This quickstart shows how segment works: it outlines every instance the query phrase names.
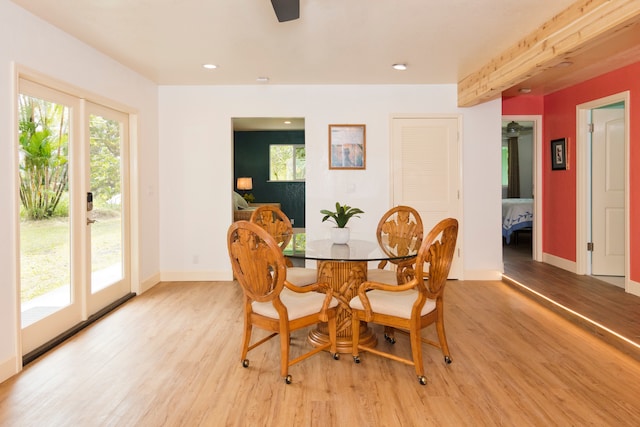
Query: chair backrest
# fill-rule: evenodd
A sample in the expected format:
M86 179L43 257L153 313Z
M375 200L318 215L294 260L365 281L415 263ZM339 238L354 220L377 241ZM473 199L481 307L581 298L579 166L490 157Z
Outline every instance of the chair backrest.
M406 206L396 206L385 213L379 221L377 229L377 238L381 249L389 256L402 256L417 252L422 243L423 231L423 224L419 213L413 208ZM384 263L378 267L383 268L385 263Z
M288 245L292 237L292 232L293 228L289 219L278 207L271 205L264 205L257 208L251 215L250 222L256 224L265 230L274 238L278 245L282 251Z
M227 245L234 275L241 286L246 297L252 301L266 302L278 298L283 288L286 277L286 266L284 257L278 245L272 236L258 225L245 221L236 221L229 227L227 235Z
M424 294L430 299L437 299L441 296L449 274L455 250L458 231L458 221L453 218L446 218L434 226L424 239L418 253L415 264L415 279L420 278L417 282L419 291ZM428 275L424 274L424 267L428 265ZM428 279L422 280L427 275Z

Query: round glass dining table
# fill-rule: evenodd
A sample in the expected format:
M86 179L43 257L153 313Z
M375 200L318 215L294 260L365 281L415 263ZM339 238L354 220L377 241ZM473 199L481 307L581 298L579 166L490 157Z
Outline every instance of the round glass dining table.
M339 353L352 353L352 337L351 314L349 302L357 293L359 285L367 280L368 263L372 261L395 261L415 257L415 252L404 255L398 255L393 247L386 241L379 242L375 240L375 235L372 240L351 239L345 244L334 244L330 239L312 240L304 233L294 233L288 245L283 251L284 255L292 259L311 260L317 261L318 282L328 283L333 290L334 297L339 301L337 320L337 349ZM328 342L329 337L326 323L321 323L309 333L309 341L314 345L322 345ZM360 341L363 345L374 346L378 343L376 336L366 323L361 322ZM382 249L381 245L386 246L386 251Z

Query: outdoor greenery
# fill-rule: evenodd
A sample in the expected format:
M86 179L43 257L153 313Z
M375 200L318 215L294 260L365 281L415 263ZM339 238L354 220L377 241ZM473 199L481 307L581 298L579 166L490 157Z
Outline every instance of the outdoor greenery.
M19 96L19 129L20 163L19 167L20 183L19 194L26 216L31 219L38 220L52 217L60 200L67 188L68 180L68 137L69 116L68 109L61 105L23 95Z
M306 175L306 149L304 145L292 145L274 144L270 146L270 181L287 181L304 180Z
M20 231L21 257L21 301L27 301L70 283L70 258L69 225L68 218L55 218L39 221L33 221L27 220L22 222ZM93 246L101 249L94 255L94 270L102 269L121 261L120 257L121 251L120 232L121 222L119 217L108 218L107 215L101 215L101 220L92 225L92 238Z
M121 194L120 173L120 140L121 131L119 122L107 119L101 116L91 115L90 122L91 189L94 194L94 204L98 204L102 202L108 203L115 196Z

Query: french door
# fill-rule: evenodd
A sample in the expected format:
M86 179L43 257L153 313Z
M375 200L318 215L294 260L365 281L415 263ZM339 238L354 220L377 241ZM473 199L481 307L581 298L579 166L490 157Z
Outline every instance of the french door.
M20 79L18 103L18 155L20 210L20 276L22 352L27 354L87 319L91 315L130 292L130 266L128 215L128 116L123 113L98 105L25 79Z

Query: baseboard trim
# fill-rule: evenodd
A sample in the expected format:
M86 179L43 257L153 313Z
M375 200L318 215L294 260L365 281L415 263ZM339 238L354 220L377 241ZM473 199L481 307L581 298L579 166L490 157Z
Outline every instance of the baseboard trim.
M231 271L192 271L172 272L161 272L160 277L162 282L173 281L230 281L234 279Z
M628 283L628 288L625 290L629 293L636 296L640 296L640 283L634 281L628 280L627 285Z
M575 274L577 274L577 266L576 262L567 260L547 253L543 253L542 262L552 265Z
M20 367L18 363L18 359L16 357L12 357L0 363L0 383L1 383L15 375L20 371Z
M491 281L498 281L502 280L502 272L495 270L467 270L463 271L464 279L460 279L467 281L468 280Z
M156 273L156 274L141 282L139 286L139 292L137 293L141 294L147 291L152 288L156 285L161 282L161 277L160 273Z

